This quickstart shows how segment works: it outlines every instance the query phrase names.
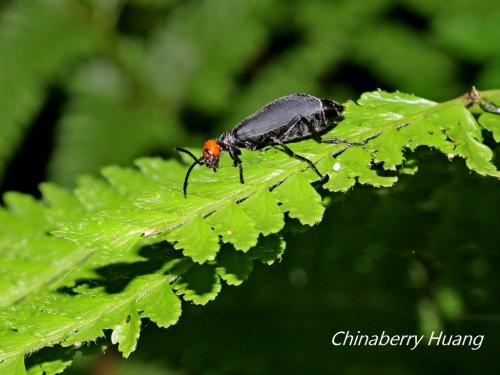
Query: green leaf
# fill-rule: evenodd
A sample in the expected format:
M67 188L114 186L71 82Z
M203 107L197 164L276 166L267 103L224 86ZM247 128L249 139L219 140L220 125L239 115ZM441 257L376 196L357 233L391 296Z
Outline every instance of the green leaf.
M499 143L500 141L500 116L490 113L483 113L479 118L479 124L485 129L493 133L493 135L495 142Z
M177 322L181 312L180 297L195 304L205 304L216 298L221 289L221 279L230 285L239 285L249 276L255 259L270 265L283 257L285 246L283 238L278 232L284 228L284 212L299 220L288 222L288 229L300 224L313 225L321 220L329 197L322 198L311 184L315 182L323 195L329 194L317 181L318 177L305 162L291 158L275 148L260 151L242 150L241 158L245 161L246 184L240 184L229 156L224 152L217 174L203 167L194 170L187 199L183 197L182 186L187 165L157 158L144 158L137 161L138 170L113 166L102 169L106 179L83 177L73 193L51 184L42 185L43 200L39 201L17 192L5 195L7 208L0 208L0 258L4 271L0 277L0 364L9 366L24 355L48 347L68 349L29 364L29 372L56 371L65 367L77 348L103 337L106 330L113 330L112 341L126 357L136 348L142 317L147 317L160 326L167 327ZM481 142L481 129L462 98L441 104L401 93L377 92L364 94L358 103L348 103L344 120L324 135L364 143L356 146L318 143L311 139L292 144L294 151L308 158L331 178L322 186L329 190L347 190L357 182L377 186L390 186L396 182L398 173L416 173L414 159L404 160L405 151L424 146L445 153L446 157L457 156L465 158L467 166L479 173L496 176L497 172L492 163L492 151ZM225 244L220 252L220 237Z
M249 251L248 255L268 265L272 265L276 260L281 260L284 253L286 247L286 243L282 236L276 235L265 237L261 237L257 245Z
M47 218L55 227L66 222L71 222L80 219L84 216L85 209L75 196L68 191L52 183L42 183L40 187L44 200L48 207L46 211Z
M144 279L145 284L150 283L156 279L162 278L163 282L159 283L157 287L153 289L137 303L138 308L143 311L140 317L146 317L150 319L160 327L167 328L172 325L176 324L180 317L181 313L181 303L178 297L174 293L164 277L157 275L150 275L152 276Z
M89 325L81 327L78 331L73 333L60 344L63 346L74 346L78 347L82 345L82 343L88 342L104 336L103 328L99 325Z
M355 103L350 102L346 107L345 114L348 125L342 124L343 127L350 126L355 123L358 127L363 125L366 126L378 127L387 122L396 122L399 124L404 124L407 117L418 115L423 112L432 110L438 103L429 100L400 92L395 92L391 93L383 91L375 91L362 94L359 100Z
M400 173L403 174L413 175L417 173L418 169L419 169L417 160L415 159L407 159L399 170Z
M122 195L126 197L136 197L144 194L145 191L158 189L158 185L152 181L145 179L143 175L136 170L121 168L114 166L110 166L102 169L102 173L113 187Z
M219 249L218 237L207 223L200 216L192 222L182 226L169 234L168 239L176 242L174 246L177 249L182 249L184 255L192 258L194 262L202 263L214 259Z
M198 305L203 305L215 299L221 289L221 285L220 280L214 268L210 266L205 265L201 266L194 266L187 272L179 277L179 278L173 285L174 289L177 290L177 293L183 296L184 300L192 302Z
M0 285L2 289L0 296L0 306L8 306L23 299L29 294L44 288L49 284L58 280L58 275L53 273L55 268L62 275L71 271L77 264L88 256L89 252L70 242L48 237L36 236L25 242L16 242L13 237L0 238L0 243L2 248L0 256L4 270L0 276Z
M455 141L456 145L455 152L466 159L466 163L468 167L480 174L500 177L500 173L492 162L493 154L492 150L482 143L481 132L479 126L471 113L464 108L461 108L462 115L457 120L458 124L447 131L448 136Z
M123 207L127 202L108 185L102 180L89 176L79 177L78 186L75 190L75 195L87 211L97 211L106 209Z
M122 317L121 321L113 327L113 331L111 337L112 344L118 344L118 349L126 359L136 348L137 342L140 332L141 320L137 311L135 304L131 303L126 311L126 315Z
M356 173L350 166L354 157L350 156L355 153L354 149L350 149L345 151L339 156L335 158L335 162L329 160L326 164L331 172L329 179L323 186L327 189L334 192L344 192L348 190L355 185L356 181L355 177ZM362 170L366 169L365 166L362 166Z
M78 244L80 244L87 248L106 250L115 254L115 256L120 256L129 251L138 241L142 235L141 229L136 226L112 221L113 220L87 220L85 219L79 222L66 225L60 227L51 233L59 237L73 241Z
M74 348L64 348L57 347L53 348L48 348L39 352L32 354L28 357L26 366L28 375L35 375L58 374L62 372L71 365L75 352ZM31 366L32 362L35 364Z
M324 208L321 204L321 196L313 189L309 183L300 173L288 179L282 184L272 191L278 201L280 201L284 210L289 212L290 217L299 219L302 224L313 225L318 223L321 219L324 212Z
M254 222L239 205L229 205L219 210L207 218L207 222L213 227L218 234L222 236L223 242L232 243L237 250L247 251L256 244L259 233Z
M242 253L225 247L218 255L217 260L217 265L216 270L219 276L229 285L239 285L247 279L253 268L253 261L251 257Z
M15 357L10 358L0 362L0 371L5 374L14 375L27 375L24 363L24 354L22 354Z
M355 184L356 178L360 184L369 184L377 187L386 186L391 186L397 181L397 177L383 177L378 175L375 170L371 169L372 156L364 150L358 147L348 149L338 157L335 160L334 166L332 168L334 172L331 177L330 181L325 185L329 190L336 191L344 191L351 187Z
M367 148L374 156L376 160L384 163L384 169L392 169L404 162L403 150L408 141L397 129L391 129L369 142Z
M243 209L255 224L256 230L264 235L267 235L278 232L285 226L283 214L272 194L266 189L258 192L251 196L240 204Z
M4 195L4 202L13 214L20 218L25 222L30 224L34 230L42 230L47 227L47 220L44 213L44 208L39 202L29 195L13 192L9 192Z

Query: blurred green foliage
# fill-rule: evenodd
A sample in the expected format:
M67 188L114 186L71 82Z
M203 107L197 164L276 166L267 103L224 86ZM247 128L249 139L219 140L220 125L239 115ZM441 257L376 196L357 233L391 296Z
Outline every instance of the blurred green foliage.
M500 7L497 1L366 0L356 1L296 0L74 0L10 0L0 4L0 168L2 187L29 190L35 182L22 185L22 176L36 175L71 186L77 174L94 173L108 163L128 164L136 157L146 155L170 156L173 145L198 145L203 138L216 135L271 99L292 92L303 91L340 100L355 99L361 92L378 88L400 90L436 100L450 99L466 91L473 84L484 89L500 86ZM494 351L498 344L498 242L498 183L467 173L458 162L443 162L419 152L420 176L407 176L392 191L363 189L344 195L335 195L324 225L305 234L288 233L290 246L281 264L272 268L258 267L243 286L223 292L217 301L203 308L188 306L180 324L166 332L148 325L129 373L162 371L164 365L190 373L325 373L329 372L372 373L470 373L494 369ZM333 349L328 342L333 331L343 329L416 333L444 327L448 332L486 334L484 348L476 352L458 349L434 349L406 352L401 349ZM89 371L83 361L80 372Z
M196 144L207 135L214 136L271 99L291 92L302 91L345 100L373 88L396 89L437 100L453 97L475 84L483 88L500 85L499 49L496 45L500 8L490 1L477 1L472 8L470 2L457 0L440 4L430 1L305 1L249 0L185 1L163 0L136 1L113 0L50 1L32 0L27 2L9 1L0 14L0 172L19 151L29 126L46 119L39 116L47 111L51 113L50 120L39 126L53 137L54 148L48 151L47 178L70 185L78 174L96 172L101 166L111 163L130 163L135 157L153 153L168 154L174 145Z

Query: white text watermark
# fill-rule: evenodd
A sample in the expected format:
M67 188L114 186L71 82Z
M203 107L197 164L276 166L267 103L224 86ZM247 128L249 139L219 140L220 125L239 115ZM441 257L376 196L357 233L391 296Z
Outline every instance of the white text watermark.
M406 334L388 334L384 331L378 334L365 334L359 331L354 332L348 331L338 331L333 336L331 341L334 346L392 346L407 347L411 350L415 350L419 346L454 347L467 347L473 350L477 350L481 348L484 339L484 335L455 334L446 334L441 331L433 331L428 335Z

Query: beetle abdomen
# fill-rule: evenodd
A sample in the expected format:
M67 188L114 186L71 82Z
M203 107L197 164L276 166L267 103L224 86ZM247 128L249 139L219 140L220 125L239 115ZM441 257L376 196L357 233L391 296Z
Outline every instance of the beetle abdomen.
M304 94L293 94L278 99L268 104L242 121L234 128L233 133L239 140L252 140L275 131L281 132L281 128L286 127L290 122L299 117L310 119L322 113L322 105L320 99L310 95Z

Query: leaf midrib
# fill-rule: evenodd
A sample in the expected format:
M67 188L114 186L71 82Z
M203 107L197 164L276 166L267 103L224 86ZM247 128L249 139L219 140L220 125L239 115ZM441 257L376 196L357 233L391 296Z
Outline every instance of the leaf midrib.
M35 341L37 342L22 348L23 350L12 351L5 355L0 357L0 362L3 362L12 358L26 353L30 354L42 347L57 345L61 343L73 333L77 333L83 329L89 327L104 316L117 310L125 305L134 301L139 301L151 292L151 290L158 286L162 283L166 282L167 276L164 278L160 279L152 283L149 283L135 292L130 296L119 301L115 301L109 308L105 309L95 316L87 320L86 322L71 330L71 334L64 336L64 332L68 331L68 325L67 325L60 329L56 330L51 334L42 339ZM162 272L158 271L155 274Z

